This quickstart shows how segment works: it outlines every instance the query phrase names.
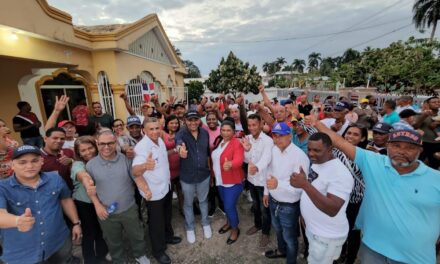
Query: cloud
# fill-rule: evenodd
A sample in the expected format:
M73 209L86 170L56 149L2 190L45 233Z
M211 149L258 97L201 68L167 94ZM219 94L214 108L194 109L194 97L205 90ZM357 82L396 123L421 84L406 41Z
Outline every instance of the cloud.
M69 1L49 0L50 4L71 14L75 24L91 25L133 22L151 13L157 13L169 37L175 46L181 50L184 58L194 61L200 68L203 74L208 74L210 70L216 67L222 56L226 56L231 49L243 60L255 64L260 68L263 63L281 56L292 62L294 58L306 58L313 51L319 52L324 56L334 56L346 49L384 34L411 22L411 12L412 0L370 0L358 1L336 0L263 0L259 1L247 0L140 0L136 1L122 0L77 0L73 6ZM399 39L406 39L412 35L421 36L412 25L404 29L389 34L355 48L362 49L368 45L375 47L383 47ZM333 36L321 36L325 34L350 29L366 28L371 28ZM318 38L282 40L288 38L322 35ZM263 40L276 40L280 41L259 42Z

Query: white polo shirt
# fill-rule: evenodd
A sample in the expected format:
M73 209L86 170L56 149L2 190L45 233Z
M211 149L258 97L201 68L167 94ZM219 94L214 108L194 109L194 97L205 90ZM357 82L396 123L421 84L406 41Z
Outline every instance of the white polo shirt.
M272 138L261 132L256 140L251 134L246 136L252 146L248 152L245 151L245 162L248 163L252 162L258 169L257 173L253 175L248 174L247 178L248 182L249 182L255 186L259 186L264 187L266 182L267 174L267 170L270 163L272 159L271 152L274 145Z
M170 188L170 174L168 158L166 147L162 139L160 137L158 140L158 144L155 144L148 136L144 136L142 140L136 145L134 149L135 153L135 157L133 160L132 166L139 165L145 163L150 153L152 153L152 157L156 163L154 170L146 170L143 175L144 178L148 184L149 188L152 193L152 197L149 201L156 201L162 199L169 192ZM144 193L139 189L141 195L145 197Z
M335 158L322 164L313 164L311 167L310 173L308 174L309 180L314 179L311 184L322 194L326 196L328 192L344 200L344 204L339 211L336 216L332 217L329 216L316 207L305 191L302 192L300 206L302 215L306 225L307 230L313 234L321 237L334 239L346 237L349 230L349 226L346 214L346 208L353 188L354 182L353 178L350 172L344 164L339 159Z
M267 189L267 185L265 184L264 195L270 194L275 200L281 202L294 203L300 200L302 189L295 188L290 185L290 177L294 172L299 173L301 165L306 174L308 174L310 163L309 159L303 151L292 143L282 152L278 147L274 145L271 152L272 158L268 171L267 177L268 179L270 174L277 178L278 184L276 189L271 190Z

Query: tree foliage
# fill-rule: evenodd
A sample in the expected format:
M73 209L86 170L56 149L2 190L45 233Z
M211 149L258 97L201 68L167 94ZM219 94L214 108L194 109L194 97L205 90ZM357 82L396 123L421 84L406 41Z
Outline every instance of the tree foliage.
M426 27L432 27L431 35L430 40L432 41L434 38L437 25L440 18L440 0L416 0L413 6L413 21L417 29L423 29Z
M257 67L255 65L251 66L247 62L245 63L235 56L231 51L226 59L222 58L217 68L217 69L211 71L209 77L206 81L207 88L216 93L232 94L235 98L240 93L246 93L253 92L254 94L258 94L258 87L261 83L261 77L257 71Z
M188 72L185 78L200 78L201 76L200 70L199 69L192 61L188 60L183 60L183 64L184 64L187 71Z
M188 89L188 99L190 102L194 99L198 100L199 101L201 96L203 95L205 91L203 83L199 81L190 81L189 83L185 85Z
M342 82L344 78L346 86L358 86L365 85L370 75L370 85L378 87L381 91L392 92L390 91L418 93L422 91L426 93L432 93L433 89L440 88L440 43L437 41L430 42L425 39L416 39L412 36L406 42L398 41L391 44L387 47L382 49L375 49L367 48L362 52L360 52L358 57L349 62L343 63L333 72L332 79Z

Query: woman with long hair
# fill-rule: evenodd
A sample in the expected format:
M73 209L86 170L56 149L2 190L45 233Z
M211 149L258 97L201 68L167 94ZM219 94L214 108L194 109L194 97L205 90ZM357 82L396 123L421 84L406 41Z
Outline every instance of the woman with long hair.
M169 165L171 181L171 186L172 190L176 192L178 200L180 213L183 214L183 195L180 182L179 176L180 162L180 158L176 148L175 134L179 131L180 127L180 123L178 118L174 115L170 115L165 119L165 123L162 135L162 138L165 144L168 154Z
M93 191L94 185L92 178L87 172L85 167L87 162L97 156L98 151L95 139L91 136L82 136L77 138L74 145L74 150L77 160L72 163L71 176L74 186L73 194L72 194L81 222L83 232L82 245L82 252L85 264L94 263L105 260L106 255L108 252L107 246L103 238L101 229L99 224L94 206L88 195L88 191Z
M222 122L221 129L221 135L217 139L215 143L215 147L211 155L216 183L221 199L223 200L225 212L227 217L227 222L219 231L220 234L226 233L227 231L231 230L229 238L227 240L227 244L232 244L237 241L240 234L240 231L238 227L239 222L237 208L237 203L243 188L244 173L242 169L244 158L244 150L239 139L234 137L235 131L235 123L231 118L227 118Z

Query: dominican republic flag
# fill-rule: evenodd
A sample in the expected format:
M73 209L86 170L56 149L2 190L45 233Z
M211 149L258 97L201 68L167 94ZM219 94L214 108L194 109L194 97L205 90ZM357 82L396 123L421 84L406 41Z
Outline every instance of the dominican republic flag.
M155 85L154 83L142 83L142 92L144 101L148 102L150 101L151 95L154 95L154 91Z

